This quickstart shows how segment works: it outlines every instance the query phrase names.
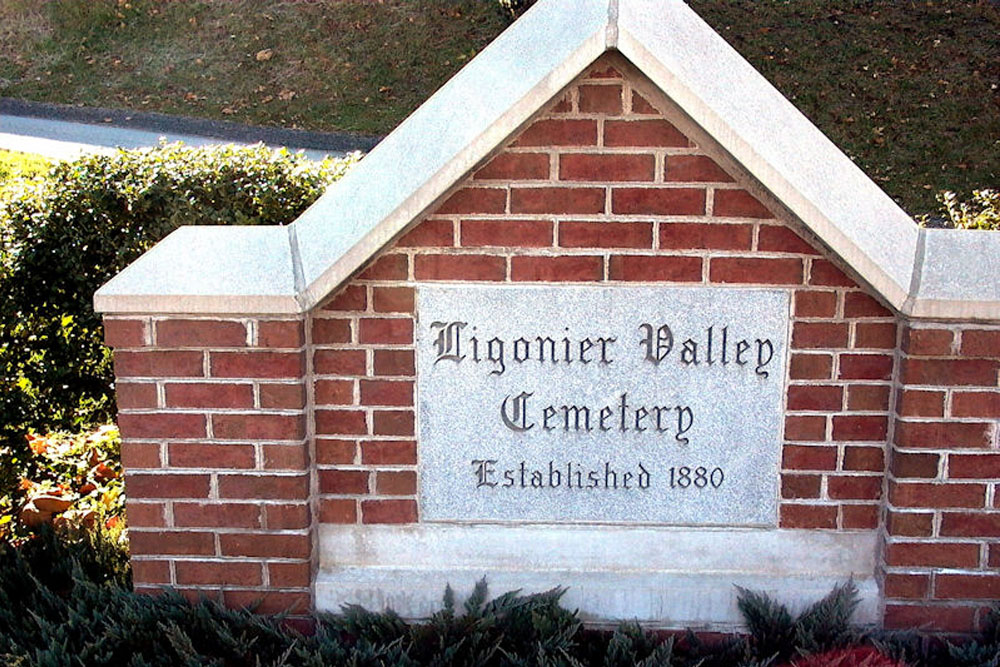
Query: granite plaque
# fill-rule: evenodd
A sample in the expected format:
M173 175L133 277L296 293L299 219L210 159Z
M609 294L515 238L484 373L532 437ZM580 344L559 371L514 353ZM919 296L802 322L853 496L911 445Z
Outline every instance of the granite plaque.
M782 290L711 287L591 287L435 286L418 288L419 320L417 339L420 503L422 520L776 526L790 297Z

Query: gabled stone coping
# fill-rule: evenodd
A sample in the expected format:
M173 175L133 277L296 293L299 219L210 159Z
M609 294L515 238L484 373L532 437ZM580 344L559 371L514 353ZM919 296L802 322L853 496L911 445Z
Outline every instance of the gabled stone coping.
M888 196L681 0L543 0L456 75L289 227L222 228L187 227L174 232L97 292L94 308L106 313L303 313L313 308L405 229L604 52L618 51L635 65L781 203L894 308L906 316L947 320L988 320L1000 318L1000 234L921 229Z

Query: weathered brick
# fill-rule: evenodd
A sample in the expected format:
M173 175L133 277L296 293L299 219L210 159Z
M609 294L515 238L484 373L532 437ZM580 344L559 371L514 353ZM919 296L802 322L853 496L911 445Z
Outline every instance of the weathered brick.
M832 385L794 385L787 388L787 406L789 410L820 411L838 411L842 408L843 400L843 387Z
M890 502L897 507L938 508L983 508L985 503L985 488L984 484L898 483L891 488Z
M421 222L406 233L395 243L399 247L450 247L454 245L454 225L451 220L443 219L430 219Z
M516 187L511 189L511 212L529 214L596 214L605 212L605 189L597 187Z
M961 354L964 356L972 356L996 358L1000 358L1000 330L966 330L962 332L961 345Z
M670 123L662 119L648 120L606 121L604 127L604 145L610 147L688 147L690 143L686 136Z
M633 215L703 215L705 211L705 190L700 188L674 187L647 187L643 188L615 187L612 191L612 210L614 214Z
M156 344L160 347L195 347L199 348L222 347L246 347L247 338L246 327L242 322L203 320L165 320L156 322Z
M351 284L343 288L331 299L323 306L323 310L332 311L364 311L367 306L367 289L362 285ZM445 221L450 226L450 221ZM402 240L398 243L402 244Z
M267 562L270 586L280 588L307 588L311 585L312 573L312 566L308 561L301 562Z
M409 318L362 318L359 323L359 342L366 344L398 344L413 343L413 320Z
M717 250L749 250L752 244L753 226L749 224L662 222L659 228L660 247L664 249Z
M841 354L839 360L839 369L838 378L846 380L891 380L894 361L892 355L872 354Z
M712 257L710 264L710 281L720 283L750 283L780 285L797 285L803 282L803 267L802 260L794 258L724 257Z
M890 318L894 314L874 298L862 292L849 292L845 294L844 311L844 316L851 318Z
M263 414L226 414L212 416L213 432L216 438L226 439L275 440L301 440L304 436L304 427L303 418L298 416Z
M129 535L129 544L132 555L213 555L215 551L214 533L209 532L168 531L162 530L151 532L130 530Z
M848 409L854 411L885 411L889 410L890 394L890 387L886 385L849 385L848 390Z
M311 595L307 592L224 590L223 595L224 605L231 608L249 608L258 614L272 615L277 614L300 614L308 612L311 604Z
M559 181L605 182L653 182L655 174L655 157L650 154L598 154L571 153L559 155Z
M1000 598L1000 575L975 575L938 573L935 578L935 597L945 599L993 599Z
M359 410L315 410L315 417L316 432L320 434L343 435L362 435L367 433L367 427L365 413Z
M887 528L890 535L909 537L927 537L932 536L934 513L924 513L891 511L887 513Z
M417 452L416 443L411 440L402 440L384 441L376 440L374 441L366 441L361 443L361 460L363 464L372 465L415 465L417 461Z
M207 421L205 415L182 413L124 413L118 415L118 426L124 438L148 439L165 438L206 438L206 425Z
M354 386L355 384L353 380L317 380L315 383L315 401L317 405L350 405L354 404Z
M275 534L243 533L241 534L220 534L219 538L222 555L236 557L275 558L293 558L303 559L309 557L311 549L311 540L308 534Z
M836 447L826 446L785 445L783 448L782 467L787 470L809 470L820 471L837 469L838 451Z
M376 474L376 494L381 495L395 496L404 495L415 495L417 488L417 480L415 471L378 471Z
M316 441L316 458L318 464L323 465L352 464L355 460L357 449L357 442L353 440L318 438Z
M129 470L140 468L156 469L161 467L162 463L160 459L160 445L157 443L141 443L126 441L121 444L121 461L123 466Z
M304 344L304 326L301 321L293 320L272 320L258 322L257 347L274 348L298 348Z
M132 559L131 566L133 583L136 585L143 584L171 584L169 561L163 560L140 560Z
M319 488L321 493L330 494L367 494L369 490L369 472L364 470L319 470Z
M358 521L357 502L352 499L322 499L320 505L320 520L322 523L345 524L352 524Z
M245 503L231 503L210 502L206 503L173 503L174 525L178 527L191 528L233 528L256 529L261 527L261 507L255 504Z
M983 359L950 359L946 360L906 358L902 362L901 374L903 383L913 385L966 386L977 386L996 387L1000 362Z
M1000 418L1000 392L954 392L952 399L952 407L951 414L955 417L973 417Z
M758 250L764 252L776 252L814 255L818 254L815 248L790 228L777 225L761 225L758 232Z
M105 318L103 322L105 344L109 347L116 348L135 348L144 346L146 338L146 322L142 320L118 319Z
M410 313L414 312L415 292L413 288L407 287L374 287L372 291L373 297L373 307L376 312Z
M888 573L884 581L884 590L887 598L916 599L928 597L930 585L930 574L914 574Z
M261 563L249 561L237 561L230 558L223 561L192 561L180 560L175 563L178 585L258 586L262 585L263 580Z
M293 444L269 444L261 445L263 469L270 470L301 471L306 470L308 463L307 449L299 443Z
M378 435L403 436L412 436L414 433L414 416L412 411L402 410L378 410L373 412L373 434Z
M886 546L886 564L895 567L977 567L979 560L979 546L975 544L961 543L911 543L895 542Z
M790 504L784 502L780 507L780 527L788 529L837 529L837 506L823 505Z
M415 372L414 354L412 350L375 350L374 355L374 374L381 376L413 376Z
M897 331L895 323L871 322L860 322L855 325L855 338L853 347L857 349L871 349L892 350L896 347Z
M609 280L615 280L645 282L700 282L702 278L702 264L703 260L699 257L656 255L649 256L637 255L612 255L609 261Z
M506 273L506 262L503 257L484 255L417 255L415 262L414 274L417 280L465 280L498 281L504 280Z
M944 404L945 394L941 391L924 391L904 389L898 394L897 405L897 411L902 416L925 417L944 417Z
M302 409L305 404L305 390L302 384L287 384L268 383L259 385L260 405L262 409Z
M884 617L885 627L892 629L911 630L918 627L926 631L935 632L951 632L968 633L974 630L976 608L967 606L922 605L895 605L891 604L886 606Z
M204 354L199 351L154 351L132 352L115 351L114 356L114 366L116 377L120 378L135 377L161 378L166 377L204 377Z
M632 95L632 113L639 114L650 115L659 113L644 97L637 92L633 90Z
M313 357L314 371L318 374L343 375L364 375L366 368L366 356L364 350L316 350Z
M623 104L622 97L622 85L580 85L578 89L579 98L578 102L580 113L597 113L613 115L618 115L622 113Z
M899 478L916 479L933 479L938 476L938 468L941 462L941 457L937 454L917 454L898 452L893 452L891 469L893 475Z
M489 214L502 213L506 210L507 190L500 188L465 187L456 191L435 210L438 215L450 214Z
M873 447L846 446L844 453L843 469L849 471L861 471L882 472L884 469L884 453L883 446Z
M816 349L847 348L849 335L849 328L847 324L842 322L794 322L792 336L792 347L798 349Z
M948 478L953 479L995 479L1000 478L1000 454L949 454L948 459Z
M559 245L564 247L623 248L651 248L653 237L653 224L646 222L621 222L617 223L564 221L559 226Z
M941 523L941 535L947 537L1000 537L1000 514L971 513L965 512L943 512Z
M827 260L813 259L809 279L809 285L852 287L856 287L856 283L833 264Z
M830 476L827 481L827 489L829 497L836 500L876 500L880 498L882 489L882 478L878 476Z
M833 359L831 354L791 354L789 375L792 380L816 379L823 380L832 378Z
M901 447L934 448L940 449L951 448L987 448L991 446L993 438L993 425L988 423L944 422L920 422L898 421L895 432L895 443Z
M664 180L672 182L705 182L726 183L733 182L733 178L711 158L705 156L683 155L668 155L665 160Z
M253 387L249 384L193 383L170 383L165 386L165 398L167 407L194 408L249 408L253 406Z
M269 530L294 530L307 529L310 524L311 514L309 505L305 501L300 503L278 504L270 504L264 505L266 524Z
M837 293L828 291L811 291L800 290L795 293L794 302L794 312L796 317L803 318L832 318L836 316L837 304Z
M773 217L770 211L756 198L745 190L733 189L735 190L719 189L714 194L713 215L719 217L733 217L765 219Z
M349 343L352 339L352 333L351 320L347 319L319 318L313 320L312 325L312 343L320 345L326 344Z
M157 502L141 502L135 499L128 499L126 503L127 522L130 528L134 529L146 527L166 527L165 512L165 503Z
M927 356L931 355L942 356L950 355L954 339L953 331L942 329L920 329L908 327L903 330L902 345L902 350L908 354Z
M306 498L308 494L308 475L303 474L289 475L235 474L237 475L219 475L218 481L220 497L238 499L295 499Z
M119 409L130 409L153 408L158 407L157 388L155 383L145 383L117 382L115 387L117 404Z
M511 259L511 279L515 281L540 281L549 282L572 281L596 281L604 278L604 267L603 258L596 256L583 256L569 255L556 257L516 256Z
M386 281L407 280L409 268L409 257L403 254L387 254L379 257L369 264L357 277L361 280Z
M862 505L841 505L841 527L845 530L876 530L879 526L879 506L872 504L866 504Z
M212 376L223 378L300 378L304 373L304 355L300 352L274 352L255 351L251 352L210 352L210 363Z
M255 467L256 459L254 448L248 444L194 443L169 443L168 448L168 459L170 467L189 468L216 468L247 469Z
M789 474L781 474L781 498L788 499L818 498L820 494L822 476L816 475Z
M412 500L367 500L361 502L362 523L369 524L393 524L412 523L417 521L417 509L416 502Z
M549 247L553 245L553 222L545 220L462 220L461 225L461 245L467 247L511 246L520 247Z
M360 387L361 404L372 406L412 406L414 402L414 383L410 381L370 380L361 380Z
M826 425L826 418L822 416L786 416L785 421L784 436L786 440L799 441L820 441L825 439Z
M532 180L544 180L549 178L550 162L548 154L544 153L518 153L504 152L495 156L485 165L475 172L473 179Z
M592 146L597 144L598 129L597 120L544 119L534 122L515 140L514 146Z

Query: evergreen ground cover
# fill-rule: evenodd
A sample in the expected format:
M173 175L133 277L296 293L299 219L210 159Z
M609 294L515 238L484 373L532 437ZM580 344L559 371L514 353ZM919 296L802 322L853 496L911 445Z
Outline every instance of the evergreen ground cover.
M521 0L326 0L315 2L260 0L158 2L143 0L6 0L0 4L0 95L50 102L150 110L260 124L386 134L507 26L509 19L498 7L529 4ZM691 0L692 7L787 96L912 215L939 212L938 194L953 190L963 202L977 189L998 189L1000 179L1000 7L989 0L942 0L911 2L888 0Z

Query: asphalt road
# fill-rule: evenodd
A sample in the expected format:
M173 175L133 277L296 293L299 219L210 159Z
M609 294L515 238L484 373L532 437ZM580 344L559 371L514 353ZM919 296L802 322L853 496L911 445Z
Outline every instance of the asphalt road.
M29 102L0 97L0 149L41 154L54 159L69 159L84 153L107 151L117 148L136 148L156 145L161 139L171 142L180 141L192 146L223 144L248 144L263 143L269 146L304 152L314 160L328 156L341 156L356 150L364 152L372 148L380 138L344 133L322 133L278 128L256 127L224 122L121 110L85 108Z

